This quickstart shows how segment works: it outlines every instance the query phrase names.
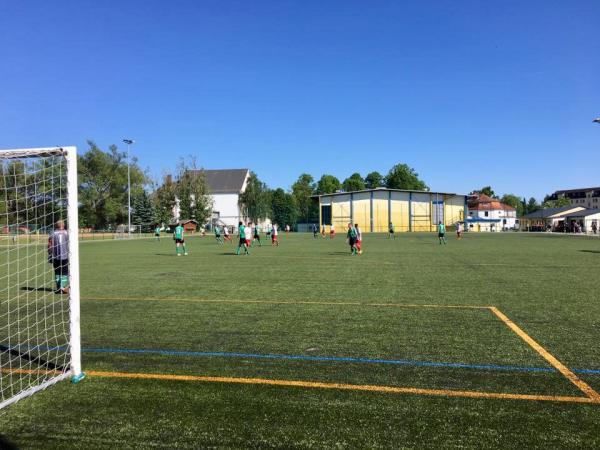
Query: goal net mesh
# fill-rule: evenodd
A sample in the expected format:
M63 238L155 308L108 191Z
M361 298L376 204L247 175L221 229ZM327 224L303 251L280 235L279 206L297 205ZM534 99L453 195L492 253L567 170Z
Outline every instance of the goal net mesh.
M58 150L33 155L22 152L0 152L0 396L0 409L67 376L70 369L71 354L69 345L70 319L68 284L68 260L55 271L56 259L49 254L49 238L61 220L67 229L67 163L65 155ZM65 287L63 294L58 291L62 283ZM69 254L67 237L66 253Z

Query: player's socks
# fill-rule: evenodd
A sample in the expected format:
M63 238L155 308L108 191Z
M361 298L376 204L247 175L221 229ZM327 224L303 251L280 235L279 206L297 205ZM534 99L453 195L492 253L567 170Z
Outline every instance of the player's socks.
M64 275L63 274L60 278L60 287L61 289L65 289L67 287L68 283L68 276Z

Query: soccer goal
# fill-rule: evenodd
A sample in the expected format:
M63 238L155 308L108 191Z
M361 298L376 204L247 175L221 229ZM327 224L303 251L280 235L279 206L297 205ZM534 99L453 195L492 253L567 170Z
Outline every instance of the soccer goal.
M80 350L80 308L78 235L77 156L75 147L0 150L0 409L69 377L75 382L82 378Z

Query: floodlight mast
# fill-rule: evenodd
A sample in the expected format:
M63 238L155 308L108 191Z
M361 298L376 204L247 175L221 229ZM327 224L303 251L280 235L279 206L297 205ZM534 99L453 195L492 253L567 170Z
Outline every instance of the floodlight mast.
M127 146L127 166L128 188L128 237L131 238L131 192L130 169L130 146L136 142L130 139L123 139L123 141Z

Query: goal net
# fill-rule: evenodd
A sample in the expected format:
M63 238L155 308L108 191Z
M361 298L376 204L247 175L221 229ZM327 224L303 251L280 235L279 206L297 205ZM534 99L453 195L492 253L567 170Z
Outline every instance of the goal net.
M76 381L81 379L79 317L79 271L77 203L77 170L76 149L72 147L57 148L10 150L0 151L0 409L68 377Z

